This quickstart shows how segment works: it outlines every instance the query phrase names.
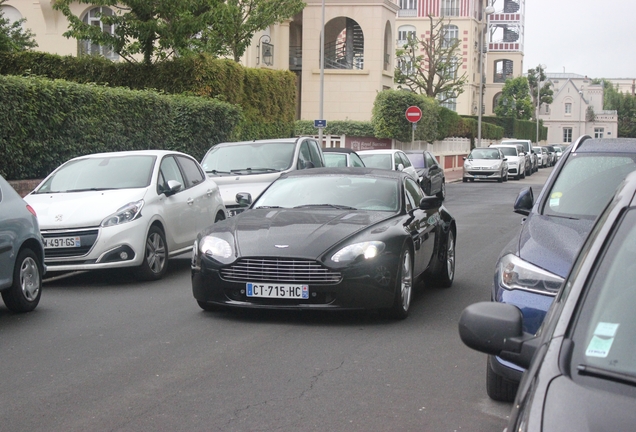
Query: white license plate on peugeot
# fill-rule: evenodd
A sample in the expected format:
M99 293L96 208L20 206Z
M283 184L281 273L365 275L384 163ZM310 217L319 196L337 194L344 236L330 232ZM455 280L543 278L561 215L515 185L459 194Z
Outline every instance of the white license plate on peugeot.
M246 283L246 293L247 297L271 298L290 299L309 299L309 292L308 285L281 284L263 283Z
M45 249L60 248L65 248L80 247L81 245L80 239L79 235L74 237L68 237L46 238L43 239Z

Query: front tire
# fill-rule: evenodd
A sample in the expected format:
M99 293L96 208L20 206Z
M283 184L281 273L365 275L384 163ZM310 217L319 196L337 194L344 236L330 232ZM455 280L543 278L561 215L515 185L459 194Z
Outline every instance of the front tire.
M490 361L497 361L489 357L487 360L487 393L490 398L496 401L507 402L513 402L515 398L518 389L519 383L508 379L503 376L498 374L493 368Z
M454 279L456 262L455 245L455 235L452 229L449 229L444 247L442 259L442 264L434 276L435 285L442 288L448 288L452 286Z
M147 281L152 281L161 279L165 274L167 270L167 263L168 251L164 233L158 226L152 226L149 230L145 245L144 259L138 270L138 275L139 279Z
M30 249L24 249L19 252L15 265L13 273L13 284L1 293L4 302L7 308L11 311L17 313L29 312L35 309L40 301L42 284L42 275L43 271L39 260L35 252Z
M389 312L390 316L395 319L402 320L408 316L412 297L413 287L413 272L412 274L413 263L410 250L407 245L403 250L400 257L400 262L397 274L396 273L395 294L394 303Z

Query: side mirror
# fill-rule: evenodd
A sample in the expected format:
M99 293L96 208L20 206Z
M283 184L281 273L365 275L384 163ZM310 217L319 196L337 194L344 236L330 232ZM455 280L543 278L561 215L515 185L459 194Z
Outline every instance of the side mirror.
M305 169L314 168L315 166L313 162L309 161L305 161L303 164L303 169Z
M463 156L463 160L466 160L468 158L464 157Z
M533 192L531 187L526 187L521 190L518 195L513 206L514 212L523 215L528 216L534 204Z
M242 192L241 193L237 193L235 199L237 203L238 203L240 207L247 207L251 205L252 203L252 198L250 193Z
M398 172L399 171L403 171L404 170L404 166L401 162L400 164L398 164L396 168Z
M515 305L493 302L479 302L471 305L464 309L459 319L459 331L460 337L464 344L473 349L487 354L499 356L525 368L529 366L533 356L539 346L540 339L530 334L523 332L522 325L523 317L521 312Z
M441 199L436 196L428 196L423 198L420 202L419 207L421 210L426 210L439 208L442 204L442 199Z
M163 191L166 196L170 196L175 194L179 191L180 191L182 187L181 183L175 180L169 180L167 183L168 189Z
M508 159L509 158L505 157L504 156L503 161L507 161Z

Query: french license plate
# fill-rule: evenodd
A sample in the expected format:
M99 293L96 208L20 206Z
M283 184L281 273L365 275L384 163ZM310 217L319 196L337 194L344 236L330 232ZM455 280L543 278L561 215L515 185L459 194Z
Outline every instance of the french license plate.
M486 178L489 176L485 175L475 175L476 178Z
M301 299L309 299L309 292L308 285L279 284L259 283L247 283L246 286L247 297L274 298Z
M68 237L46 238L43 239L44 243L44 247L47 249L58 248L68 248L79 247L81 246L80 237L76 236L77 237Z

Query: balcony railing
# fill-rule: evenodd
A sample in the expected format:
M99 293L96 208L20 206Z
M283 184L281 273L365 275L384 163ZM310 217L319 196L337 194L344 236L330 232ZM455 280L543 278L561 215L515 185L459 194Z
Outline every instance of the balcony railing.
M460 12L459 8L441 8L440 11L440 16L459 16L459 12Z
M400 9L398 12L398 17L417 17L417 9Z

